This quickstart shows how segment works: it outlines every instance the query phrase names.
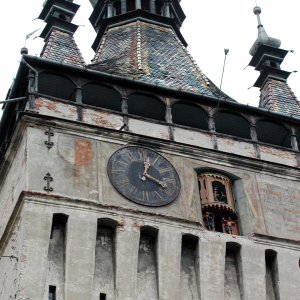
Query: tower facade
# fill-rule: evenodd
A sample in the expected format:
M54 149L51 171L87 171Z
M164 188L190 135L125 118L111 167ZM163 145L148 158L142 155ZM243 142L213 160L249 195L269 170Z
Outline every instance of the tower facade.
M259 36L251 51L253 58L250 64L261 73L256 85L262 92L261 106L257 108L242 105L222 92L203 74L186 49L186 44L179 30L185 17L178 0L150 0L90 1L94 8L90 20L97 34L93 47L96 53L90 65L84 62L73 36L78 27L71 22L79 7L71 0L46 0L40 16L47 24L40 37L46 41L40 57L29 56L24 49L15 82L8 96L0 126L0 283L0 299L63 300L180 300L184 299L213 300L295 300L300 292L300 217L300 113L295 109L290 114L291 102L296 108L299 103L288 91L286 82L288 74L279 68L286 53L277 40L267 37L259 19ZM274 96L270 102L264 100L265 93ZM266 92L272 84L277 93ZM260 11L257 7L254 12L259 16ZM280 111L269 107L280 107Z

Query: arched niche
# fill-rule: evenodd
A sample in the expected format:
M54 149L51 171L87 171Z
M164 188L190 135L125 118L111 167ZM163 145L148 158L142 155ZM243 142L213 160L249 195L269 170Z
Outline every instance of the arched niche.
M157 120L161 121L165 121L165 110L166 110L165 106L160 100L153 96L140 93L132 93L128 98L128 113Z
M221 173L215 172L213 170L209 171L198 173L199 188L203 219L205 225L208 230L238 235L239 234L238 215L236 210L233 189L234 182L229 178Z
M113 4L114 14L114 16L120 15L121 13L121 1L119 0L115 0Z
M297 141L298 145L298 149L300 150L300 129L296 134Z
M237 114L231 113L232 112L219 111L216 115L215 120L216 132L226 134L243 138L250 139L250 125L248 121L243 117Z
M73 101L75 101L76 97L76 85L69 79L63 76L50 73L44 73L44 72L39 74L38 81L38 92L42 94L43 94L57 98Z
M280 124L271 121L265 120L261 120L256 124L257 134L258 140L261 142L267 143L284 147L291 148L291 134L289 130Z
M150 11L150 0L145 0L141 2L142 10L149 11Z
M90 83L83 86L82 91L82 100L83 104L86 104L94 106L113 110L117 111L121 111L121 95L113 88L105 85L94 83Z
M202 109L195 105L183 102L177 102L179 103L175 103L172 107L172 120L174 124L178 124L187 126L206 130L208 129L207 116L207 115Z
M155 5L156 14L161 15L163 15L163 5L164 5L162 0L156 0Z
M131 11L135 10L135 0L127 0L127 11Z

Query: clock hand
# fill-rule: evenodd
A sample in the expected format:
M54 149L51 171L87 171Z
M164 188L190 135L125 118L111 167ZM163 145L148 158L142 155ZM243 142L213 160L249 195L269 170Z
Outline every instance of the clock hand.
M146 177L143 175L142 177L139 173L139 177L142 181L146 181Z
M157 179L146 173L147 174L144 174L145 177L160 185L164 188L168 187L166 186L168 185L164 182Z
M148 170L149 169L151 165L148 159L145 163L144 161L144 171L143 175L145 176L147 174Z

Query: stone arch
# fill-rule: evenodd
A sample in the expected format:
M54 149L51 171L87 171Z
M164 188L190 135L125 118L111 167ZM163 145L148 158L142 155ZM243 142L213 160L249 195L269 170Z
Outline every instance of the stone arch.
M113 3L113 11L114 9L113 15L116 16L121 14L121 0L115 0Z
M185 102L178 102L172 105L172 120L174 124L177 124L192 127L201 129L208 130L207 114L203 109L196 105Z
M297 133L296 131L296 137L298 145L298 149L300 150L300 128Z
M127 0L127 9L128 13L130 11L132 11L136 9L135 4L135 0Z
M65 76L59 75L54 73L42 72L43 73L39 73L38 80L38 93L43 94L57 98L71 101L75 101L76 99L76 86L74 82L70 79Z
M150 11L150 0L145 0L141 2L142 10L146 11Z
M278 256L277 252L272 249L266 249L265 251L265 255L266 281L266 292L270 299L279 299L279 286L278 281L279 283L278 276Z
M166 107L164 103L158 98L154 96L148 94L140 93L133 93L128 96L128 113L161 121L165 121Z
M82 100L83 104L86 104L107 109L109 109L117 111L121 111L121 105L122 99L120 93L113 88L109 86L97 83L88 83L82 87Z
M279 123L264 119L257 122L256 126L258 141L266 143L280 146L288 148L291 148L291 133L286 127Z
M215 115L215 120L216 132L243 138L250 139L250 124L248 120L247 120L242 116L238 114L230 112L231 111L220 111Z
M161 15L163 15L163 11L164 3L162 0L156 0L155 4L155 8L156 14Z

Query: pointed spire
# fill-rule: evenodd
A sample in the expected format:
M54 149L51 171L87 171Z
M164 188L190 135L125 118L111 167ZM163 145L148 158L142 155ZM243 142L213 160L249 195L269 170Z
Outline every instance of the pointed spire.
M275 38L269 37L265 30L263 25L262 24L260 16L261 12L261 8L257 6L253 9L254 14L257 16L258 24L258 35L257 39L253 45L250 50L250 54L253 56L254 56L258 49L260 45L265 45L270 46L275 48L279 48L281 44L281 42L280 40Z
M288 51L280 48L281 40L269 37L264 28L260 19L261 9L260 7L256 6L253 11L257 17L258 23L258 36L249 53L253 56L249 64L261 73L254 85L254 87L260 88L261 93L259 107L275 112L300 117L300 106L299 102L290 88L287 83L287 79L291 73L281 69L281 65Z
M73 3L73 0L46 0L42 11L38 18L44 20L47 24L39 37L45 38L45 44L41 54L41 57L65 63L76 65L84 66L85 64L79 49L75 41L73 36L79 26L72 23L71 22L80 6Z

